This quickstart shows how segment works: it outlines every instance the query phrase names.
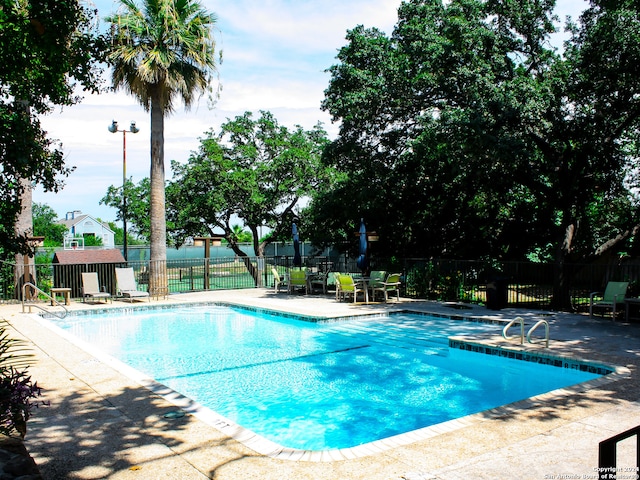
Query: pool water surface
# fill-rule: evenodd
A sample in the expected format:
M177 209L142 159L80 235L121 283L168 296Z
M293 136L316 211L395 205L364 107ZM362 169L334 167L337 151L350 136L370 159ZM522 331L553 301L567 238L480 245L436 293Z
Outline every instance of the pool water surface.
M294 449L317 450L348 448L486 410L560 388L597 378L598 374L471 352L449 347L448 337L488 332L500 334L501 325L438 318L417 314L395 314L388 317L362 318L332 322L313 322L221 305L210 305L167 309L129 309L98 315L69 316L55 324L105 353L238 424L280 445Z

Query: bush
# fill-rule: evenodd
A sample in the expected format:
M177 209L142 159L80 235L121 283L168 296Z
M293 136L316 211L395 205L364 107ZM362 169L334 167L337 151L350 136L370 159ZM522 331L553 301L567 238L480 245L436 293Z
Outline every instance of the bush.
M27 428L27 422L31 415L33 408L38 406L43 403L36 400L41 394L41 388L37 386L37 383L32 381L26 370L19 371L10 366L0 369L0 434L11 436L16 432L23 438L25 437Z
M31 355L24 353L25 342L10 338L6 332L7 325L4 321L0 326L0 434L11 436L17 432L22 439L26 434L26 425L33 409L46 403L36 399L41 396L41 389L36 382L32 382L31 377L27 374L29 360Z

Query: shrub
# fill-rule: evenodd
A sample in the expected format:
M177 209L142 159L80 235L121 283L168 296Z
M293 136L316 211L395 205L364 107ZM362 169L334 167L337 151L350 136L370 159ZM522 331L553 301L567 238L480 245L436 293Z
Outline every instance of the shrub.
M43 403L36 400L41 394L41 388L37 386L37 383L32 381L26 370L18 370L11 366L0 369L0 433L11 437L16 431L22 439L26 436L27 422L31 415L33 408L38 406Z
M46 403L36 399L41 396L41 389L36 382L33 382L27 372L31 355L24 353L25 343L9 337L6 331L7 327L7 322L0 322L0 434L11 436L17 432L22 439L26 434L26 424L34 408Z

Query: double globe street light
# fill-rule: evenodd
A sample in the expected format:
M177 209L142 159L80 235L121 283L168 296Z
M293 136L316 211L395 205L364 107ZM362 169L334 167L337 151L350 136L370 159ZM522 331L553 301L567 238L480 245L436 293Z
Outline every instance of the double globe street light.
M136 122L132 121L130 125L129 130L125 129L118 129L118 122L114 119L108 129L111 133L123 132L123 177L122 208L123 230L123 234L124 238L123 243L123 252L125 261L128 260L127 224L126 221L127 217L126 188L126 132L134 133L134 134L139 132L139 128L136 127Z

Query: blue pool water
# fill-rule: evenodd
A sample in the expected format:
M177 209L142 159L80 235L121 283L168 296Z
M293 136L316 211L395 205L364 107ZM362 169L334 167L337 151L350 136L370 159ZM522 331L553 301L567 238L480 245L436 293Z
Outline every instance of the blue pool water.
M485 410L595 378L596 374L448 348L448 336L500 331L500 325L437 318L415 314L398 314L387 317L315 323L225 306L197 306L152 310L129 310L101 315L70 316L56 324L85 341L191 399L266 438L286 447L315 450L351 447Z

